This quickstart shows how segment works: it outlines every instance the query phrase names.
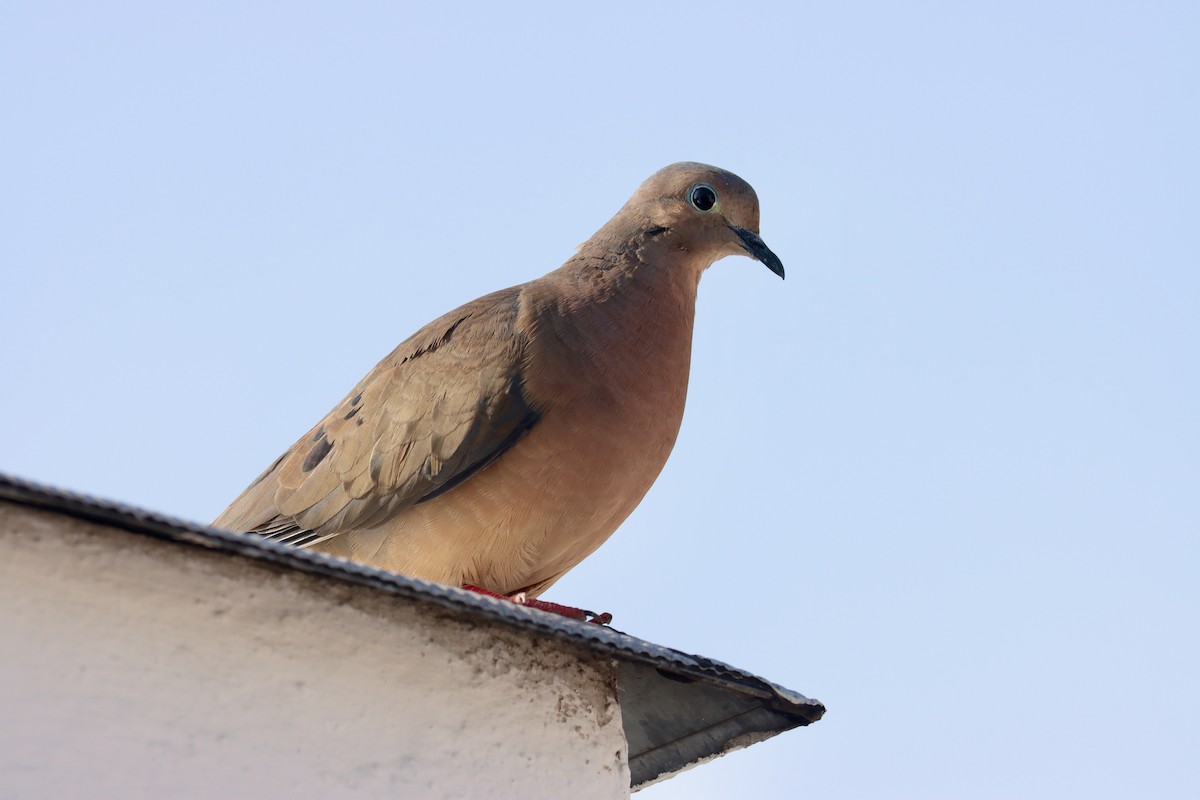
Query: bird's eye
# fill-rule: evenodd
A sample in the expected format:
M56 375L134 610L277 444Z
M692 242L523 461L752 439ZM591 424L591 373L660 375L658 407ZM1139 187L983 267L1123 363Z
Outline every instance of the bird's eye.
M710 186L706 184L698 184L691 188L689 196L690 201L693 206L700 211L707 212L711 210L715 207L717 200L717 196L715 190Z

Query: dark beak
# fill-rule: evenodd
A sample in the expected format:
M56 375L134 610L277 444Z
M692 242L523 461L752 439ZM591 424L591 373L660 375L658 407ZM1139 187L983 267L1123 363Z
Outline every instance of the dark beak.
M782 279L785 275L784 267L779 257L770 250L760 236L746 229L731 225L729 227L736 233L741 240L743 249L752 257L761 262Z

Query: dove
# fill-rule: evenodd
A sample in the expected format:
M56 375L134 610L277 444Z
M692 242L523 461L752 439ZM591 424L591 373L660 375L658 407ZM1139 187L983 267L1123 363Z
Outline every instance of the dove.
M226 530L249 533L412 577L523 601L538 596L607 540L642 500L669 458L680 428L688 386L697 290L704 270L725 256L750 256L782 278L784 266L759 235L759 203L753 187L730 171L687 161L666 167L647 179L620 210L558 268L537 279L480 297L428 323L379 362L331 411L276 460L212 523ZM513 240L537 226L517 224ZM321 371L314 363L305 380Z

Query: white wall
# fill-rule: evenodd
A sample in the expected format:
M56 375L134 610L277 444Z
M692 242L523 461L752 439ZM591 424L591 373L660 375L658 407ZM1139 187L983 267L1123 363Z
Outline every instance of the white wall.
M0 797L307 798L624 798L629 794L629 776L613 664L558 642L335 581L0 502Z

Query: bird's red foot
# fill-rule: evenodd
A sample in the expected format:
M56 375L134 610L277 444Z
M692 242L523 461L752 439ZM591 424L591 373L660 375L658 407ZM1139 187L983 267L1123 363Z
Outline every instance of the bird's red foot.
M528 598L524 592L519 592L513 595L503 595L472 585L463 585L463 589L491 597L510 601L517 604L582 621L588 621L598 624L606 625L612 621L612 615L607 612L598 614L587 610L555 603Z

